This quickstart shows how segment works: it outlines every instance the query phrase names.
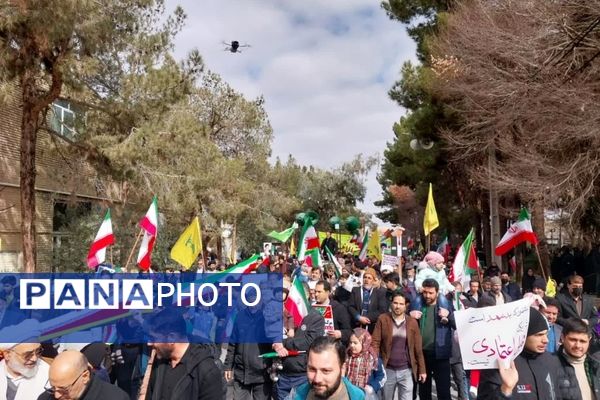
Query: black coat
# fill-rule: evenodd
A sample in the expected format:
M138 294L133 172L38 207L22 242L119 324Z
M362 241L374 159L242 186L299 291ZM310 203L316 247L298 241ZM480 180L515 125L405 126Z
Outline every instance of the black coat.
M518 284L513 282L509 282L507 285L503 285L501 290L505 293L514 301L518 300L522 298L521 291L521 289Z
M332 254L334 255L337 253L338 247L337 241L332 237L323 240L321 247L321 251L325 254L326 254L325 247L328 247Z
M269 378L267 368L269 366L267 360L259 357L262 354L267 353L272 351L270 344L266 343L265 326L265 321L261 311L253 314L246 309L238 314L232 334L232 343L229 343L224 365L224 370L233 370L235 380L245 385L248 385L269 382ZM261 339L262 343L255 342Z
M557 352L557 355L561 365L558 375L558 389L562 400L585 400L582 396L576 376L574 367L568 362L563 353L562 345ZM585 361L586 370L588 371L592 380L592 391L595 395L596 399L600 399L600 363L588 355Z
M214 358L210 351L205 347L195 344L190 344L188 349L190 362L187 366L185 375L179 380L169 398L173 400L200 400L225 399L225 382L221 371L217 366ZM162 382L167 368L171 368L169 364L170 360L158 360L154 362L146 394L146 400L160 400L162 395ZM109 396L107 399L112 400Z
M352 333L352 328L351 319L347 307L335 300L330 300L330 304L332 307L334 326L335 330L341 330L341 340L344 345L347 346L349 342L350 337Z
M297 356L292 356L283 358L283 369L282 373L288 375L305 375L307 366L307 354L310 346L316 338L324 335L324 331L325 325L323 316L318 311L311 309L301 322L299 327L295 331L294 337L283 339L283 346L288 350L307 351Z
M560 363L555 355L546 352L533 354L524 350L515 360L515 364L518 372L518 381L512 393L511 400L560 400L561 398L558 392L558 372L560 368ZM507 399L500 390L502 382L499 373L497 369L489 369L481 371L477 400L488 400Z
M557 324L564 325L567 318L574 318L587 319L590 326L595 326L598 322L597 312L593 298L587 295L582 295L582 311L581 315L578 314L575 302L569 293L559 293L556 297L556 299L560 305L560 311L557 320Z
M370 302L366 316L372 322L368 327L369 332L372 334L379 316L380 315L388 311L389 305L386 295L386 289L379 287L374 289L373 287L371 295ZM361 314L363 301L362 300L362 287L353 287L351 295L348 305L348 309L353 323L356 328L359 325L358 318Z
M129 400L129 396L121 389L117 386L103 381L94 374L93 373L88 387L79 399L82 400ZM38 400L53 400L54 396L44 391L38 398Z
M481 307L490 302L494 304L492 305L496 305L496 299L494 295L490 292L484 292L480 297L479 295L479 300L477 306L477 307ZM508 303L512 301L512 298L504 292L502 291L499 293L501 293L504 299L504 304Z

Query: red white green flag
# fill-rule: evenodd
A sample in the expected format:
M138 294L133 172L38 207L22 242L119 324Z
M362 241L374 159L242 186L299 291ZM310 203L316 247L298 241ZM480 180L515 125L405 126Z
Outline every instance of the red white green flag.
M370 241L369 233L369 229L370 228L366 227L365 228L364 234L362 239L361 248L358 257L361 261L365 261L367 257L368 251L369 239Z
M142 243L138 253L137 262L142 270L148 270L151 266L151 256L158 230L158 217L157 196L154 196L153 200L147 212L140 222L139 224L143 231Z
M106 248L110 245L114 244L115 240L113 233L110 212L110 208L106 214L102 223L90 248L87 258L88 268L93 269L105 261L106 252Z
M464 241L458 250L453 263L452 268L447 279L451 282L455 282L458 281L462 283L463 287L470 281L471 274L476 273L479 267L479 263L476 255L474 243L474 231L472 228L469 234Z
M287 299L284 305L289 314L293 316L295 326L300 326L302 320L308 313L310 309L310 304L308 300L308 296L302 283L299 279L294 279Z
M322 262L320 254L320 245L317 233L311 221L306 221L301 232L299 241L298 258L299 261L304 261L311 266L322 266Z
M522 208L517 221L511 225L496 247L495 252L496 255L503 255L522 242L528 242L534 245L538 245L538 239L536 235L533 231L529 214L527 210Z
M336 276L336 279L340 277L342 273L342 267L339 261L336 256L332 253L328 246L325 246L326 253L331 262L334 264L335 268L334 272Z

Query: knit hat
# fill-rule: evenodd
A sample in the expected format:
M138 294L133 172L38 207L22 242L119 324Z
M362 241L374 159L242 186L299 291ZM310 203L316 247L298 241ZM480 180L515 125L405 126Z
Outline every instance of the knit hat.
M546 330L548 330L548 323L546 319L536 308L530 307L529 310L529 325L527 333L527 336L530 336Z
M440 254L436 252L432 251L430 251L425 255L424 260L426 262L430 265L435 265L439 263L443 263L445 262L444 257Z
M493 276L495 277L491 277L490 281L492 285L500 285L502 284L501 279L497 276Z
M372 276L375 279L377 279L377 274L375 270L376 269L370 268L366 268L365 272L364 272L363 276L368 274Z
M533 288L539 288L543 290L544 291L546 291L546 287L547 285L545 279L539 277L535 279L532 285Z

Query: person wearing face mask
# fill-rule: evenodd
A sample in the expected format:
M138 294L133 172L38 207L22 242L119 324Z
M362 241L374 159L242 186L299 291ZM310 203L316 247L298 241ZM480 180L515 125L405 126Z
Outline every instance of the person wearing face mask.
M573 275L568 278L567 285L568 293L559 293L556 298L560 305L560 312L558 318L558 323L562 325L570 318L576 318L581 319L589 326L594 327L598 322L597 311L592 297L583 294L583 285L584 281L582 277L578 275Z
M521 289L517 283L511 281L511 275L509 271L502 271L500 276L502 284L502 291L508 295L514 301L521 299L522 295L521 294Z

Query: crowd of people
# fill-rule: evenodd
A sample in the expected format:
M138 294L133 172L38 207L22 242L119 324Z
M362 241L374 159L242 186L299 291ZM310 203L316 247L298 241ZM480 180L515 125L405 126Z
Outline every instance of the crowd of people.
M24 337L21 343L0 343L0 400L49 399L221 399L372 399L429 400L434 393L437 399L450 400L453 385L459 399L600 399L600 364L595 356L598 319L594 298L583 293L584 278L576 274L568 275L566 284L554 298L547 295L546 281L531 270L519 286L510 273L493 265L471 278L467 289L459 282L448 282L445 257L431 251L419 259L401 259L397 266L383 265L374 257L363 260L336 251L337 265L311 266L292 257L272 256L265 260L255 273L277 273L283 276L283 300L291 293L294 280L300 283L311 306L298 324L283 306L282 341L259 343L229 340L251 332L260 338L270 328L267 311L249 307L238 314L234 325L228 327L226 311L201 306L192 314L161 307L148 317L155 320L149 333L138 314L116 322L117 340L113 343L37 343L35 337ZM531 307L525 348L511 364L491 370L464 370L453 313L464 309L494 306L518 300L531 293L543 300ZM32 320L18 311L18 280L8 276L3 279L0 294L0 325L14 330ZM198 262L198 274L209 274L220 270L218 264ZM318 309L329 305L333 314L331 327ZM171 271L173 281L178 279L176 271ZM203 341L189 340L202 335Z

